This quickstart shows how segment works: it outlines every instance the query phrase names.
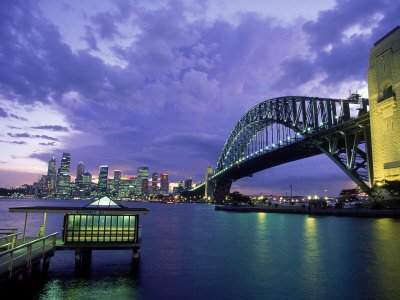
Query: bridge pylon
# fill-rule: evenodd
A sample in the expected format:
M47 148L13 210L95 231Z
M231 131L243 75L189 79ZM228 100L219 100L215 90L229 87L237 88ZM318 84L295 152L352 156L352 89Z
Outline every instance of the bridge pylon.
M400 103L399 99L400 93L400 25L393 29L393 30L376 42L370 52L368 76L368 83L370 114L371 137L372 151L372 184L379 184L386 180L400 180Z

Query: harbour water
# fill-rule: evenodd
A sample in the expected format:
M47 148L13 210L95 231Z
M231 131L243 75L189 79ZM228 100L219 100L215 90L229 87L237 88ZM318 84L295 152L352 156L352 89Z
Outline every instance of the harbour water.
M77 273L74 267L74 251L58 251L51 260L48 276L43 279L39 270L35 271L25 280L12 281L1 287L2 295L12 294L14 299L400 299L400 220L387 218L376 219L344 217L256 213L232 213L214 210L213 205L199 204L173 204L123 202L129 207L147 207L151 214L141 217L142 237L141 259L138 266L132 265L132 253L128 251L94 251L90 263ZM8 213L8 207L43 205L75 206L89 204L85 201L35 200L14 200L0 199L0 228L17 228L22 232L24 223L24 214ZM47 214L46 234L62 230L62 215ZM28 236L34 236L43 220L43 214L30 214L28 221Z

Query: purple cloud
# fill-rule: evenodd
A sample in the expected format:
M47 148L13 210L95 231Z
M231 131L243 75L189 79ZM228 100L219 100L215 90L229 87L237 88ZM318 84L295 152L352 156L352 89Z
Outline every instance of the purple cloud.
M55 142L50 142L46 143L39 143L39 145L48 146L55 146Z
M31 135L27 133L17 133L15 134L11 133L7 133L8 136L18 138L27 138L31 137Z
M24 141L8 141L0 140L1 143L18 144L21 145L28 144Z
M59 141L57 140L59 139L55 138L45 135L32 135L28 133L17 133L15 134L11 133L7 133L8 136L16 138L36 138L49 140L54 141Z
M34 126L30 128L35 129L40 129L53 131L62 132L69 132L69 129L66 127L65 127L58 125L45 125L41 126Z
M0 117L7 118L8 116L7 112L2 108L0 106Z
M368 52L374 41L397 25L400 4L393 0L376 3L371 0L339 0L333 8L322 12L312 21L298 19L284 24L277 20L255 12L238 14L234 23L224 19L208 20L206 6L194 8L175 0L149 9L128 1L115 1L115 10L99 10L92 16L88 11L85 23L79 24L82 28L82 39L87 43L88 49L80 49L64 40L57 26L44 17L35 1L0 1L0 97L26 106L39 102L58 108L68 123L68 128L56 125L30 126L34 129L67 132L71 127L97 139L94 143L72 136L62 141L66 149L57 149L59 158L63 151L71 151L72 164L81 159L95 175L100 164L107 163L114 168L133 170L146 163L152 171L169 171L173 180L192 177L196 180L203 179L207 165L215 166L225 139L235 124L246 110L265 99L304 91L302 87L312 85L314 79L323 78L323 84L334 88L351 80L365 81L368 64ZM58 139L45 135L17 134L9 133L8 136L44 139L50 141L41 143L50 146ZM268 175L261 174L257 186L278 185L267 180ZM130 42L126 42L122 32L133 32L135 38ZM41 153L39 158L47 162L54 153ZM287 170L283 167L275 173L276 181ZM314 175L314 182L330 177ZM0 117L10 116L4 110L0 110ZM307 163L301 168L307 174Z

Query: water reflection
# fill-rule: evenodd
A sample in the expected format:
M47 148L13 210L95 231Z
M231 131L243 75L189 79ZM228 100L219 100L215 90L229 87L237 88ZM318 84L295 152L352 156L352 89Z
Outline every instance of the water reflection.
M319 244L320 240L318 226L318 219L315 217L306 216L304 220L303 245L301 261L303 274L302 275L302 279L307 297L317 294L321 294L323 287L321 287L322 268L321 253Z
M381 219L377 219L374 223L374 228L372 237L374 246L373 249L374 251L373 255L375 260L375 273L381 275L377 276L376 288L380 290L379 295L386 299L391 299L395 295L400 296L400 288L399 284L400 280L400 261L399 257L400 245L399 226L400 222L397 220L386 218Z
M135 282L132 281L128 278L105 278L95 281L88 281L84 279L79 279L70 281L66 284L61 280L53 280L45 285L42 293L40 294L39 299L141 299L140 291L137 287Z

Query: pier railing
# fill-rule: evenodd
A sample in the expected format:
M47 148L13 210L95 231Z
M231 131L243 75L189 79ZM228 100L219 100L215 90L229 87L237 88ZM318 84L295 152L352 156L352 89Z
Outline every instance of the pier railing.
M39 261L47 257L53 256L56 249L56 237L59 232L55 232L55 233L42 237L8 250L0 253L0 277L5 277L6 275L10 278L15 274L23 270L27 270L31 267L32 263Z
M17 239L19 234L20 236L21 232L17 232L17 233L10 234L0 237L0 249L6 249L6 250L14 248L16 245Z

